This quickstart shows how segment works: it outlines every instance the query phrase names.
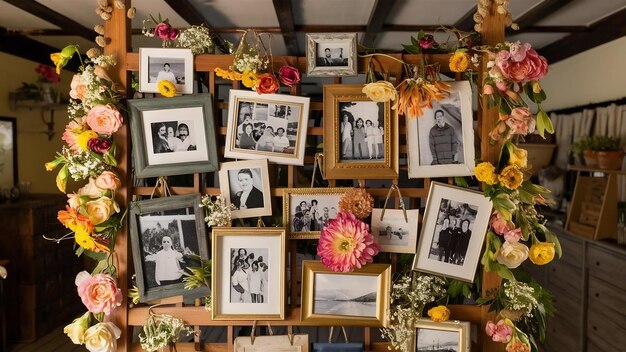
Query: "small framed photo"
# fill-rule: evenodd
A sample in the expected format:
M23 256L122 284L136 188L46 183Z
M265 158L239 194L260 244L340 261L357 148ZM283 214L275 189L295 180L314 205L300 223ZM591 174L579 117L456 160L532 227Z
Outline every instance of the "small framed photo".
M462 352L469 352L471 347L471 326L470 322L457 321L435 322L424 319L419 320L415 323L416 329L415 351L439 351Z
M457 82L446 82L451 84L450 96L442 101L433 101L432 109L425 108L423 116L410 118L407 119L408 174L410 178L466 176L473 175L475 154L474 147L474 133L472 111L472 94L469 81L459 81Z
M211 98L209 94L198 94L194 95L160 99L137 99L127 100L130 111L130 129L133 146L135 176L139 178L186 174L201 172L211 172L217 170L218 162L216 139Z
M326 267L319 261L303 260L302 287L301 321L317 325L348 326L387 326L386 314L389 308L389 303L391 279L391 264L369 264L353 271L348 273L334 272Z
M356 174L360 178L383 179L393 179L398 177L398 119L396 111L392 110L389 102L384 103L371 101L362 91L363 85L333 84L326 84L324 88L324 163L327 177L331 179L354 179Z
M173 296L182 295L193 297L202 297L209 294L208 288L199 288L192 291L184 290L183 275L184 269L189 266L201 265L190 258L190 254L198 255L204 259L208 259L206 227L204 220L204 214L199 207L201 196L197 194L193 194L138 201L132 205L130 211L130 238L133 260L139 292L140 303Z
M306 53L307 63L307 76L331 77L342 76L353 76L357 75L357 33L306 33L307 47Z
M247 159L267 159L271 162L280 164L303 165L309 112L309 98L282 94L266 94L260 95L253 91L239 90L230 90L229 103L229 118L227 128L225 151L225 157Z
M8 117L0 117L0 187L10 189L18 183L17 150L17 140L16 119Z
M285 302L285 255L286 237L284 228L243 228L215 227L212 232L212 316L213 320L284 320Z
M386 209L382 220L381 215L383 209L377 208L372 209L371 225L371 230L375 240L380 246L382 252L399 253L415 253L418 235L418 224L419 210L406 210L407 218L405 221L403 209Z
M339 209L338 205L341 198L351 187L336 187L334 188L288 188L283 190L283 225L287 230L289 235L289 239L318 239L321 231L323 227L327 226L329 221L336 218Z
M431 273L472 283L476 271L484 238L486 233L492 208L491 200L483 195L483 193L432 181L426 205L418 247L413 266L413 270Z
M221 193L228 203L234 205L236 209L231 212L232 218L241 218L272 215L270 186L268 172L268 164L266 159L261 160L251 160L230 162L222 163L219 173L219 181Z
M163 80L171 81L176 87L177 93L188 94L193 94L193 76L194 68L193 55L191 49L159 48L140 48L139 51L140 60L139 65L139 91L146 93L159 93L158 87L158 83Z

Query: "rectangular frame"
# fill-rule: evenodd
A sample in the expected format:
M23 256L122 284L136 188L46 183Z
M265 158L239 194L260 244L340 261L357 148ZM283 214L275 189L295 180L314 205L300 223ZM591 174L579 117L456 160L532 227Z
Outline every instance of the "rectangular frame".
M0 171L0 188L11 188L18 184L17 146L17 137L16 118L4 117L0 117L0 132L3 137L2 143L0 146L1 153L0 154Z
M253 91L231 89L229 95L228 121L224 156L229 158L252 159L267 159L271 162L282 164L302 166L304 162L305 146L308 124L310 98L281 94L266 94L260 95ZM287 140L293 128L289 125L297 122L289 122L288 114L292 107L297 107L299 111L294 139L289 140L289 146L281 150L294 148L293 154L258 149L267 148L267 142L264 147L257 143L264 137L260 136L256 140L252 135L248 138L254 145L253 149L241 148L237 145L240 132L239 126L245 127L247 119L240 123L240 117L244 118L248 113L251 117L249 122L253 127L258 129L270 127L277 130L281 128L285 129ZM269 116L269 104L275 104L277 109L285 106L284 117L277 116L273 117ZM257 103L259 111L265 110L264 105L268 105L265 120L257 120ZM249 106L244 106L246 110L241 108L242 104L253 104L253 110L248 112ZM275 111L275 115L279 113L283 115L283 109ZM272 140L272 150L275 144ZM295 142L292 147L291 141Z
M127 100L130 112L130 131L133 144L134 169L135 177L140 178L185 174L216 171L218 167L218 160L215 128L210 94L195 94L195 95L176 97L164 99L135 99ZM156 124L162 124L168 128L175 123L179 128L183 125L187 126L188 131L196 144L194 149L171 151L167 139L165 145L155 129ZM174 140L181 140L175 136Z
M227 162L221 164L219 174L219 178L220 192L228 204L234 204L238 210L231 210L231 218L241 218L261 216L272 216L270 185L267 159L262 160L251 160ZM263 200L263 206L245 209L241 209L231 197L231 184L229 175L229 171L234 170L240 170L242 169L259 169L259 175L252 170L250 170L253 176L251 179L253 181L252 188L246 202L249 200L254 201L256 199L251 197L253 192L255 197L258 198L258 193L261 192L261 196ZM261 189L255 187L254 180L255 176L260 176L262 179L256 183L261 185Z
M473 282L490 217L492 208L492 201L481 192L475 191L438 182L431 182L428 198L424 214L418 246L413 265L413 270L434 274L469 282ZM446 219L450 227L452 219L461 222L456 244L452 236L454 229L446 232L446 239L439 239ZM464 221L468 221L468 230L472 230L465 241L462 226ZM438 229L437 239L435 242L435 233ZM439 221L443 222L441 227Z
M176 62L176 72L183 71L183 83L179 83L179 78L174 74L176 82L172 82L176 87L177 93L188 94L193 94L194 68L194 58L191 49L177 48L139 48L139 91L146 93L159 93L158 87L159 75L151 83L151 72L150 65L161 64L162 62L164 68L166 63L170 65L170 73L172 64ZM180 70L178 61L182 61L184 67ZM150 63L153 59L158 62ZM163 68L159 73L166 71ZM162 77L167 76L165 72Z
M321 77L355 76L358 72L357 63L357 33L306 33L307 49L306 48L307 69L307 75ZM323 49L330 54L331 58L327 59L321 56L318 49ZM339 54L337 58L332 58L332 51Z
M383 112L383 124L382 143L376 142L377 153L378 155L378 144L383 144L383 160L367 161L371 159L364 158L366 161L344 161L340 160L341 144L340 116L339 104L355 102L373 102L362 92L363 84L326 84L323 89L324 109L324 157L325 177L332 179L354 179L356 175L364 179L398 179L399 160L398 149L398 118L396 110L391 110L391 102L375 103L382 104ZM362 118L368 121L370 119Z
M420 338L419 330L424 329L442 332L444 333L449 332L456 332L459 334L457 342L457 352L470 352L471 344L471 323L466 321L454 321L436 322L426 319L418 319L415 324L416 329L414 351L420 351L420 346L419 342ZM437 345L441 347L442 345L439 339ZM433 341L432 337L428 336L428 340Z
M352 188L348 187L336 187L332 188L284 188L282 197L283 201L283 224L288 234L288 239L318 239L320 235L321 229L317 231L291 231L292 224L290 220L291 218L291 196L296 195L310 196L321 195L342 195ZM339 211L337 205L337 212ZM323 216L322 212L319 213Z
M402 209L385 209L383 220L379 219L383 209L379 208L373 208L371 216L371 231L375 240L380 246L382 252L397 253L415 253L416 249L418 234L419 209L406 210L408 222L404 219L404 213ZM397 236L397 240L401 241L405 235L408 242L405 244L393 244L393 241L384 241L387 243L381 243L380 235L382 231L375 231L384 227L386 227L386 236L395 241ZM399 223L396 232L391 226ZM403 231L402 226L406 229L409 231Z
M211 279L212 285L212 307L211 312L213 320L284 320L285 314L285 297L286 233L284 228L269 228L215 227L212 231L212 275ZM264 258L270 271L268 275L268 294L269 298L267 304L273 306L265 310L258 308L257 303L242 303L246 307L238 308L246 313L223 312L224 306L229 306L233 303L222 302L222 287L232 287L232 278L230 272L224 279L224 267L232 270L233 262L230 257L226 262L224 256L224 241L229 241L232 248L249 248L262 243L267 246L268 258ZM277 298L271 302L273 295L269 292L274 292ZM273 246L269 247L272 240L274 240ZM271 254L277 252L277 257Z
M199 206L201 198L199 194L193 194L144 200L131 203L130 210L130 238L132 254L140 300L140 303L168 297L183 295L190 297L202 297L209 294L208 288L203 287L192 290L184 290L184 282L174 283L160 287L150 287L146 283L147 273L144 267L146 260L144 239L141 233L141 217L151 218L148 214L161 212L170 214L158 215L159 219L146 219L148 220L157 221L156 229L164 227L159 221L178 221L178 230L183 232L179 234L179 244L187 249L192 246L184 243L184 228L180 221L195 219L195 226L198 254L202 259L208 259L208 254L206 227L204 220L204 213ZM194 211L194 215L171 214L175 210L182 210L191 207ZM156 277L156 266L155 269L155 282L160 286ZM151 237L148 242L153 241L155 237ZM193 265L199 266L200 262Z
M406 119L407 139L408 178L469 176L474 174L475 160L473 119L472 108L472 93L469 81L456 81L454 82L445 82L451 84L450 97L440 101L433 101L433 109L424 108L424 115L419 117L410 117ZM432 149L438 145L434 143L433 133L440 133L439 140L445 137L451 130L454 138L463 150L462 155L462 163L456 163L459 159L459 153L454 153L453 160L456 159L453 163L433 164ZM445 123L444 128L436 130L435 115L438 111L442 111L444 117L452 115ZM448 156L446 151L440 152L444 157Z
M390 300L391 274L392 269L390 264L369 264L364 266L349 273L335 272L327 268L319 261L307 260L302 262L302 283L301 320L317 325L342 326L369 326L378 327L387 325L386 313L389 308ZM376 298L375 317L367 317L351 315L343 315L314 313L315 297L316 274L325 274L343 276L375 276L377 281L376 294Z

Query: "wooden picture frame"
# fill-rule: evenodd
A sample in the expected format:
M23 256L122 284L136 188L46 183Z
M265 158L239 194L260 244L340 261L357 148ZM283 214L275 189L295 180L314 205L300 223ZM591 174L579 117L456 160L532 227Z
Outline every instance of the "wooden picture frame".
M191 49L177 48L139 48L139 91L145 93L159 93L158 84L160 80L167 79L175 85L177 93L186 94L193 94L194 68L194 58Z
M271 162L282 164L302 166L304 162L305 146L308 123L310 98L281 94L259 94L253 91L231 89L229 93L229 111L224 156L228 158L249 159L267 159Z
M233 204L237 209L231 211L231 218L241 218L263 216L272 216L271 196L268 167L267 159L261 160L248 160L222 163L220 167L219 176L220 192L228 204ZM247 205L241 206L240 201L246 187L251 187L246 198Z
M390 102L378 103L371 100L362 92L363 84L326 84L324 88L324 158L325 176L330 179L352 179L356 177L366 179L398 179L399 162L398 147L398 118L396 110L392 110ZM350 133L355 134L348 139L345 137Z
M431 182L428 198L424 214L418 246L413 265L413 270L430 273L468 282L473 282L490 217L492 209L492 201L481 192L471 190L438 182Z
M449 346L449 350L460 352L470 352L471 344L471 323L466 321L456 321L435 322L431 320L423 319L419 319L415 324L416 329L415 338L415 351L436 350L443 349ZM433 346L433 349L428 349L428 346Z
M321 77L356 76L358 72L357 37L357 33L306 33L306 43L307 75Z
M202 297L209 294L208 288L203 287L192 290L184 290L183 275L176 279L171 278L187 266L199 266L201 263L194 262L189 258L184 257L189 252L199 255L202 259L208 259L208 253L206 227L204 220L204 213L199 207L201 196L197 194L184 195L144 200L131 203L130 210L130 240L140 302L145 302L168 297L183 295L190 297ZM171 255L174 250L182 255ZM159 244L164 249L158 250ZM155 265L150 264L154 261Z
M3 137L0 146L0 187L10 189L18 184L17 146L17 137L16 118L6 117L0 117L0 133Z
M208 172L212 172L218 169L218 160L215 130L211 97L208 93L162 99L135 99L127 100L130 112L130 129L133 146L132 150L134 159L135 177L142 178ZM184 141L176 136L170 136L170 132L175 129L174 133L183 135L186 128L188 135ZM165 138L161 133L162 129L166 134Z
M302 264L302 286L301 321L315 325L346 326L370 326L379 327L388 325L386 314L389 308L390 300L391 274L391 264L369 264L351 272L334 272L326 267L319 261L305 260ZM325 311L343 312L345 314L335 314L325 313ZM339 293L343 299L335 299ZM325 289L323 285L327 285L329 289ZM358 305L350 304L357 301Z
M215 227L212 231L212 298L212 307L211 312L213 320L285 320L285 293L286 233L284 228L251 228ZM258 274L251 278L247 274L254 272L255 262ZM248 273L242 271L248 265ZM259 287L254 283L261 281ZM224 293L227 287L229 294Z
M333 188L287 188L283 190L283 226L287 231L289 239L318 239L322 228L327 225L330 219L334 219L339 211L338 206L339 200L351 187L335 187ZM306 214L302 210L303 206L308 208L311 221L308 227L304 221L300 222ZM310 213L311 209L316 209L312 212L319 214L314 216ZM317 222L313 223L313 217L317 218ZM302 202L307 203L302 206ZM300 217L299 221L294 221Z

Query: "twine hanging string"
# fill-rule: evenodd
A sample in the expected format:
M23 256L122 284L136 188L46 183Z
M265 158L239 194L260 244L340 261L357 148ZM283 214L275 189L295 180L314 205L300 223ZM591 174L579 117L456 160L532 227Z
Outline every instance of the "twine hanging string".
M255 334L256 332L257 320L254 320L253 323L250 336L251 340L251 343L253 346L256 338ZM267 322L267 325L270 336L273 336L273 330L269 322ZM293 339L290 337L291 344L293 344Z
M263 217L258 217L257 223L257 227L259 228L266 227L266 226L263 221L262 218Z
M151 193L150 198L152 200L154 196L156 191L160 186L163 190L163 197L167 197L172 195L168 185L167 182L166 178L164 176L160 176L157 180L157 181Z
M315 180L316 172L319 166L319 172L323 179L327 179L326 178L323 166L324 158L324 157L323 153L316 153L314 157L314 161L313 170L311 178L311 187L309 188L314 188L314 184Z
M395 190L398 197L400 206L403 211L405 222L408 223L408 219L406 211L406 208L400 190L398 186L394 184L392 184L387 194L385 202L383 208L381 212L380 221L382 221L384 217L385 211L387 207L388 202L393 191Z
M330 328L328 340L328 343L332 343L332 338L334 331L334 326L331 326ZM341 326L341 329L346 343L348 343L349 342L346 331L344 326Z

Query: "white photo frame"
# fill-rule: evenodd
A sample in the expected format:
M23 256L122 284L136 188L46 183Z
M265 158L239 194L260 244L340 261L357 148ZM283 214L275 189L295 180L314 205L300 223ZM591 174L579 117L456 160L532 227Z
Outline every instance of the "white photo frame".
M438 182L431 182L429 193L424 215L418 247L413 265L413 270L435 274L468 282L473 282L490 217L492 209L492 202L483 193ZM460 223L457 231L456 222Z
M228 121L224 156L228 158L249 159L268 159L268 161L280 164L297 165L303 166L308 122L310 98L281 94L266 94L260 95L254 91L240 90L230 90L229 99ZM248 126L252 127L248 133Z
M415 253L416 249L418 234L418 223L419 209L410 210L406 210L407 220L405 220L404 211L400 209L385 209L382 221L381 216L383 209L379 208L372 209L371 226L371 231L375 240L380 246L382 252L397 253Z
M194 68L193 55L191 49L175 48L139 48L139 54L140 58L139 65L139 91L146 93L159 93L158 86L158 82L163 79L167 79L174 83L178 93L189 94L193 94ZM175 82L171 81L174 76Z
M442 348L449 347L448 351L465 352L470 352L471 344L471 323L466 321L456 321L435 322L431 320L423 319L419 319L415 324L416 329L415 338L415 351L423 351L434 345Z
M220 190L222 195L228 204L234 205L237 209L231 211L231 218L242 218L264 216L272 216L271 198L268 166L267 159L261 160L251 160L230 162L222 163L219 172L219 178ZM247 195L243 193L249 188ZM244 204L240 204L245 196Z
M423 116L407 118L407 127L408 173L409 178L468 176L473 175L475 166L474 133L472 111L472 93L469 81L460 81L456 82L448 82L451 86L449 97L441 101L433 101L433 109L425 108ZM442 128L437 127L435 116L443 116L444 124ZM456 142L456 154L449 149L455 149L454 139Z
M357 75L357 33L306 33L307 48L306 52L307 64L307 76L327 77L348 76L353 76Z

